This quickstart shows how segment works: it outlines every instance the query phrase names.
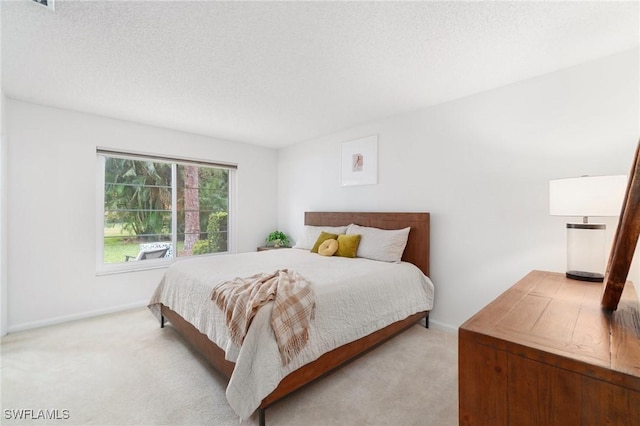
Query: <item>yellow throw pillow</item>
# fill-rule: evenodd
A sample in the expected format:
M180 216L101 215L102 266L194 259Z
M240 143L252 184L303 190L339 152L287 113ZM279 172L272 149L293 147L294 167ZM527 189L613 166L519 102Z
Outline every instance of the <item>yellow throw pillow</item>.
M336 253L337 256L355 258L356 256L361 237L361 235L357 234L346 235L342 234L337 236L338 245L338 249Z
M337 240L335 239L327 239L329 240L325 240L319 247L318 250L318 254L322 255L323 256L333 256L336 252L338 250L339 244Z
M329 239L335 239L339 236L338 235L322 231L320 234L311 250L312 253L318 253L319 246L325 241Z

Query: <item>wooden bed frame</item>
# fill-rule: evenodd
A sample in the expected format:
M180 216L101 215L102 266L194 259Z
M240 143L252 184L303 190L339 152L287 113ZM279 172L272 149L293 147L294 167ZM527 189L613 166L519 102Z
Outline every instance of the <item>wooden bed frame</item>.
M258 410L260 426L265 426L265 409L292 392L346 364L399 333L414 325L424 317L427 328L429 311L417 313L362 338L337 348L323 355L314 361L301 367L284 378L273 392L262 400ZM419 267L425 275L429 276L429 254L430 214L424 212L418 213L317 212L305 212L305 224L317 226L338 226L347 225L351 223L384 229L399 229L411 227L407 244L402 259ZM226 360L224 351L177 313L161 304L161 327L164 327L165 319L171 322L176 330L204 356L211 364L227 378L231 377L235 364Z

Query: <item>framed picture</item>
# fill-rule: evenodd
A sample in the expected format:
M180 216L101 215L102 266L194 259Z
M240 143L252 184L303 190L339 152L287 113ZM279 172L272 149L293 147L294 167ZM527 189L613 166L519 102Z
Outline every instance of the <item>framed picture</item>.
M55 9L55 0L31 0L54 11Z
M377 178L378 158L377 154L378 136L374 135L342 143L341 156L341 180L342 186L347 186L377 184Z

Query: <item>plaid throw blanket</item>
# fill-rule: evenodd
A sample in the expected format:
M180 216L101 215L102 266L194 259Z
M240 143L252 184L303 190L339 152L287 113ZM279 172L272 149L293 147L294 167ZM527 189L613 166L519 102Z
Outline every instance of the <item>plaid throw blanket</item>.
M311 285L296 272L285 269L281 269L274 272L257 274L247 278L237 278L216 285L212 292L211 298L224 313L232 341L238 346L242 344L251 323L258 309L267 302L273 300L274 304L271 317L271 325L275 334L283 365L287 365L307 344L309 324L315 313L315 297Z

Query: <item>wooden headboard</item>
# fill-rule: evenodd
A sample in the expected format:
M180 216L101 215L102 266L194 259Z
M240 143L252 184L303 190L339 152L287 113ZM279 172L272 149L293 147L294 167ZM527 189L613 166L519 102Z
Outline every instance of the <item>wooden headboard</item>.
M388 213L384 212L305 212L305 225L320 226L339 226L348 225L352 223L362 226L374 227L382 229L399 229L411 227L406 248L403 255L402 260L416 265L425 275L429 276L430 259L429 255L430 245L430 214L426 212L414 213L403 212L399 213L393 212Z

